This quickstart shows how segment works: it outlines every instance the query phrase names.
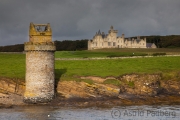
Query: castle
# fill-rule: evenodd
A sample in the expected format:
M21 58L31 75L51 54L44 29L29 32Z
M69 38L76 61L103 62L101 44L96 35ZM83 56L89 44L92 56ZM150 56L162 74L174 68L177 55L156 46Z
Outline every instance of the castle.
M47 102L51 101L54 97L54 53L56 49L54 42L52 42L52 31L49 23L47 24L36 24L30 23L29 34L29 42L25 42L24 51L25 49L26 55L26 78L25 76L26 86L24 96L24 102L29 103L34 103Z
M105 34L103 31L101 34L100 30L96 33L92 40L89 40L88 43L88 50L96 49L109 48L147 48L146 43L146 38L142 39L139 37L130 39L129 37L128 39L124 37L124 34L121 35L123 36L117 36L118 31L113 29L113 26L111 26L109 31L108 34ZM148 47L151 48L156 48L155 44L152 44L152 45Z

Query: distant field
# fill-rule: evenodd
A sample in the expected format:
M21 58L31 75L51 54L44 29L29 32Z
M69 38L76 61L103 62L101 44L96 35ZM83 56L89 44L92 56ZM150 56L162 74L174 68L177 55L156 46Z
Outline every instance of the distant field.
M112 49L101 49L93 50L91 51L98 52L144 52L149 53L156 52L160 52L175 53L180 53L180 48L160 48L152 49L146 48L148 49L142 48L121 48L117 49L119 48L116 48Z
M132 49L125 48L127 49L123 48L125 49L101 49L97 50L83 51L58 51L55 53L55 57L58 58L83 58L100 57L117 56L123 57L124 56L137 56L152 55L154 53L166 53L168 55L180 54L180 48L172 48L170 49L166 48L150 49L134 49L130 48Z
M98 76L102 77L111 76L118 76L123 74L140 73L163 73L166 77L174 75L174 72L178 74L180 73L180 57L154 57L152 58L137 58L129 59L131 58L123 59L119 59L115 60L111 59L107 60L79 60L75 61L71 60L67 61L63 60L64 61L55 61L55 69L56 79L67 80L73 80L78 79L78 76ZM5 77L16 78L25 79L25 54L4 54L0 53L0 75L1 77Z
M110 57L112 56L121 57L125 56L123 57L128 56L139 56L146 55L146 54L138 52L137 54L137 52L133 54L134 53L126 52L114 52L108 51L110 52L104 51L100 52L102 51L58 51L55 53L55 57L58 58L85 58L100 57Z

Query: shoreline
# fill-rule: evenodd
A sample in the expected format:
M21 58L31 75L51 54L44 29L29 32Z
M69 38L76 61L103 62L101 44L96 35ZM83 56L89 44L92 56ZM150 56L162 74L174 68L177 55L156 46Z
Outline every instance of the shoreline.
M32 104L23 103L21 104L16 105L8 104L0 104L0 109L11 109L15 107L28 106L49 106L55 108L65 107L80 108L90 108L94 107L103 108L110 108L120 106L133 106L150 105L180 105L180 96L174 95L159 95L161 96L149 97L151 96L137 97L136 95L136 98L107 98L85 99L79 98L65 99L63 100L59 98L55 98L55 99L48 103Z
M162 96L149 97L151 96L146 97L148 96L133 98L128 98L130 99L124 98L123 99L117 98L108 98L90 99L72 99L60 101L55 100L50 103L49 104L49 105L56 106L69 107L67 106L74 107L107 107L124 106L142 105L180 105L180 96L170 95L166 96L164 95L160 95Z
M18 83L10 79L5 78L1 78L0 83L0 108L13 108L13 106L39 105L48 105L56 107L56 106L61 107L109 107L118 106L141 105L180 105L180 82L178 78L177 79L163 80L159 74L130 74L128 75L124 75L117 78L115 77L109 77L105 78L89 76L90 77L80 77L82 80L87 79L91 79L95 83L91 84L81 81L82 82L70 81L59 81L57 84L55 99L48 103L32 104L27 104L23 102L23 96L25 88L25 83ZM103 83L107 80L117 81L121 83L117 85L107 84Z

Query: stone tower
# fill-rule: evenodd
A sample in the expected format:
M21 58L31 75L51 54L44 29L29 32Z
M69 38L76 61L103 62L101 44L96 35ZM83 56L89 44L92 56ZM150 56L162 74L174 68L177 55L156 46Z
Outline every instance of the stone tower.
M29 103L43 103L51 101L54 97L54 53L56 49L56 48L53 41L52 43L52 31L49 23L47 24L36 24L30 23L29 34L29 42L25 42L25 46L24 47L26 54L26 78L25 76L26 82L26 87L24 95L24 102Z

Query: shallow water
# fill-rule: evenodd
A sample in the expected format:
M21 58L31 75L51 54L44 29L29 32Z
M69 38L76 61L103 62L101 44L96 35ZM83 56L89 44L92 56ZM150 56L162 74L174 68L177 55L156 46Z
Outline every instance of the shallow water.
M0 120L179 120L180 118L180 105L166 106L165 105L161 106L149 106L143 105L145 106L120 106L112 108L99 108L95 107L87 108L83 108L63 107L41 106L20 106L9 109L0 109Z

